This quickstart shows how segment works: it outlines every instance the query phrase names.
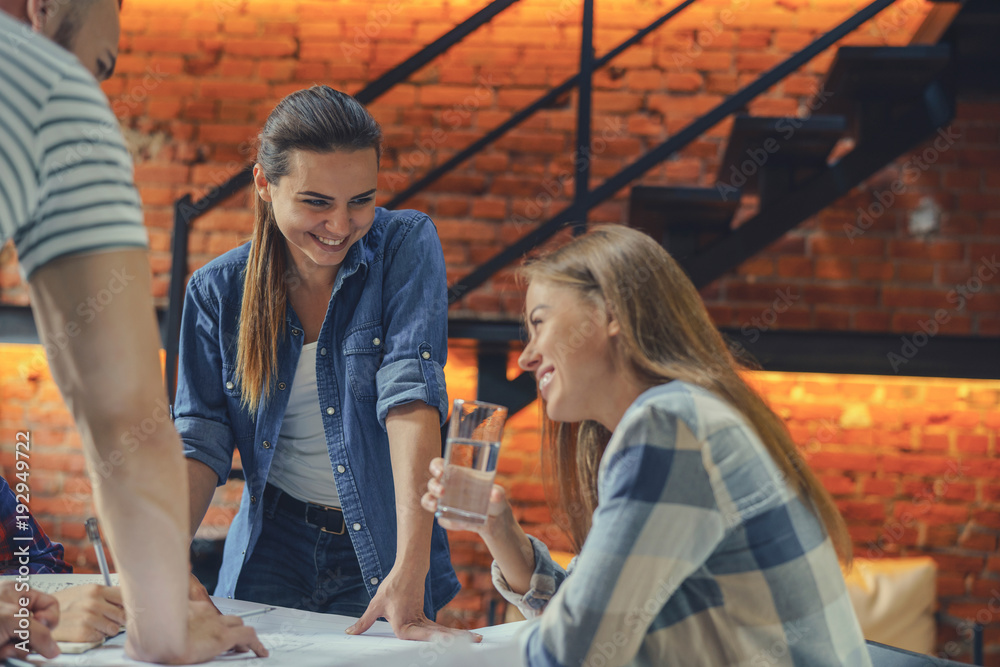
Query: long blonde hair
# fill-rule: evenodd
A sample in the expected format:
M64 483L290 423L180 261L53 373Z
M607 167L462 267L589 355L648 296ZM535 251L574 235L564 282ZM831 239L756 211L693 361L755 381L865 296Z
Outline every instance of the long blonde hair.
M796 489L816 510L843 562L851 561L851 544L844 521L827 491L805 463L782 421L737 372L746 367L735 358L711 321L698 292L679 266L662 247L640 231L618 225L596 226L591 232L524 266L520 273L528 281L544 281L577 289L583 297L608 308L620 324L620 333L615 337L619 357L647 387L679 379L712 392L740 412L756 432L791 488ZM578 551L585 540L597 502L597 470L612 433L594 420L573 424L551 422L543 414L544 473L555 520L567 532Z
M288 265L286 242L276 222L272 205L262 199L254 188L254 207L255 219L250 251L245 271L237 347L236 374L240 384L242 405L254 414L270 394L276 369L279 341L285 336L286 308L289 282L294 279ZM269 183L275 183L290 172L290 154L296 150L323 152L338 150L354 151L373 147L379 157L382 149L382 133L378 124L361 104L351 96L326 86L314 86L286 96L270 114L258 138L259 144L257 159Z

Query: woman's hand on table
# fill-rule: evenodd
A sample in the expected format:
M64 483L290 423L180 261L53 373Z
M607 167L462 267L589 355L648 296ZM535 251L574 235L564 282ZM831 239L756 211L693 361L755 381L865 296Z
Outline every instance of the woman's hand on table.
M427 641L447 636L462 637L473 642L479 642L483 639L480 635L459 629L446 627L428 619L424 612L424 580L426 572L415 575L413 571L408 572L406 567L400 568L399 561L381 583L363 616L353 625L346 630L348 634L361 634L367 631L379 617L385 618L390 624L396 636L401 639Z

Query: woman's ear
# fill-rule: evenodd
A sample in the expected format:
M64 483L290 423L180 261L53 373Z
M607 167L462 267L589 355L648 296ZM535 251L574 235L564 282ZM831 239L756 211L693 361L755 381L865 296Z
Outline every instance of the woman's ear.
M621 330L619 321L614 311L606 301L604 307L607 317L607 333L610 338L619 334Z
M268 202L272 202L272 197L270 191L270 185L263 171L262 166L258 163L256 163L253 168L253 180L255 189L262 200Z

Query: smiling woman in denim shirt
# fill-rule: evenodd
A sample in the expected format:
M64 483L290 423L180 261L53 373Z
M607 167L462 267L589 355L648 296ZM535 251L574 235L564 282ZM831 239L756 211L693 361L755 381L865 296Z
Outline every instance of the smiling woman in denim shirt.
M222 255L194 273L188 285L183 315L175 420L188 458L192 536L203 518L216 486L226 483L235 449L239 450L246 479L242 500L228 535L216 595L361 618L348 632L364 633L379 616L388 619L398 637L418 640L453 631L433 623L435 613L459 591L444 532L418 505L429 461L440 453L440 427L448 411L443 369L447 348L447 305L445 268L440 241L430 217L417 211L390 211L374 206L382 133L377 123L354 98L322 85L291 94L278 104L264 125L254 171L255 222L252 241Z

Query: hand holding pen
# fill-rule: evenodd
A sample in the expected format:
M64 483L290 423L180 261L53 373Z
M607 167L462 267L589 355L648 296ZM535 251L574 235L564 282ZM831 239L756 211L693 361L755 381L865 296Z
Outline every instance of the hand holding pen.
M112 585L110 578L109 570L97 523L97 519L93 517L86 519L85 525L88 537L95 550L99 566L105 582L106 587Z

